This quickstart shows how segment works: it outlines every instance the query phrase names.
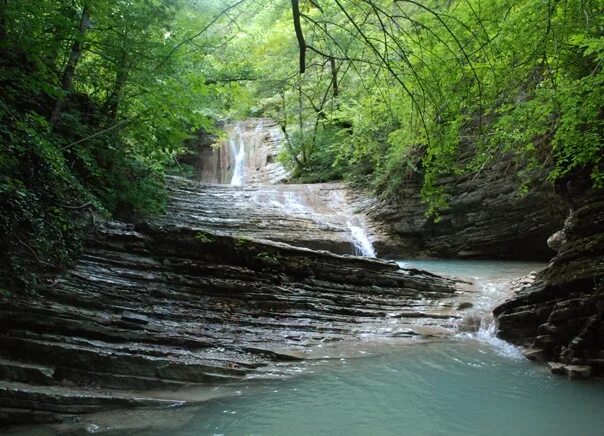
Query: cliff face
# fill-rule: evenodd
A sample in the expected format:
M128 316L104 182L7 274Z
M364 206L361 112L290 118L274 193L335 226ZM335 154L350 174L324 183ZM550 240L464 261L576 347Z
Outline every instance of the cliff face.
M547 269L540 273L533 284L517 292L515 298L496 308L494 312L498 322L498 336L511 342L528 347L527 357L548 363L553 372L564 372L572 377L588 376L591 372L604 373L604 191L591 188L591 182L587 176L576 176L560 183L558 188L560 195L570 207L570 213L565 222L563 231L550 238L550 244L559 248L558 253Z
M284 182L289 175L285 168L278 162L278 157L285 138L274 119L260 118L227 123L221 126L226 134L224 138L208 134L202 131L190 145L190 152L180 157L180 161L191 166L194 170L193 179L202 183L215 184L231 184L234 174L237 170L237 162L239 156L240 185L255 184L275 184Z
M449 206L441 212L441 219L437 224L425 217L426 207L422 202L420 196L422 181L419 177L409 180L397 200L376 204L370 214L379 221L387 222L408 248L407 256L418 256L469 258L494 258L548 260L555 254L546 244L547 238L561 227L568 210L546 181L546 171L534 171L529 176L531 188L527 195L521 196L519 192L520 181L517 174L523 168L517 168L510 157L503 157L477 174L442 178L438 181L449 197Z

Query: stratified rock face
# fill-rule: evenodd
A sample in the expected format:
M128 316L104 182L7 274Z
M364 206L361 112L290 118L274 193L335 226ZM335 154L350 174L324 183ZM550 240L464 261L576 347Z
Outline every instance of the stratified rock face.
M194 179L202 183L215 184L232 184L238 186L252 184L272 184L284 182L288 177L288 172L277 159L285 140L284 135L274 120L261 118L228 123L223 126L225 134L224 138L202 136L195 144L198 150L194 159L189 158L187 162L193 164L196 171Z
M326 354L327 349L343 350L362 340L406 340L452 334L460 314L461 283L413 269L401 269L394 263L316 251L304 247L373 256L372 241L391 248L390 236L363 214L363 202L340 184L302 185L277 185L287 174L275 158L280 140L276 126L265 119L229 125L229 140L214 152L214 159L203 159L198 179L220 184L210 184L174 177L167 180L171 198L166 215L152 221L135 224L106 223L95 231L76 267L42 285L37 296L14 300L0 299L0 424L11 422L50 422L78 414L128 407L172 407L187 403L180 388L270 375L303 358Z
M110 223L97 231L84 256L72 270L48 281L32 300L0 301L0 401L2 422L54 421L70 415L133 406L170 407L186 402L176 393L159 395L148 391L159 388L174 390L190 385L234 381L275 371L286 364L333 345L368 339L401 339L451 334L460 296L453 281L416 270L402 270L394 263L331 254L286 245L222 235L155 222L136 225Z
M528 171L518 167L511 156L503 156L476 174L456 177L443 177L438 182L449 197L449 207L441 212L441 217L438 223L426 217L426 207L420 196L422 181L420 177L411 175L400 192L399 198L388 202L368 198L358 193L352 194L343 185L321 184L315 191L339 189L346 201L345 213L353 212L364 220L360 227L368 229L369 239L380 256L393 258L410 257L500 258L536 260L549 260L555 252L547 243L548 237L561 228L568 209L546 181L547 170ZM225 125L227 137L211 146L210 141L200 141L196 180L205 183L239 186L258 185L273 185L275 191L288 189L277 185L289 179L287 172L277 160L286 139L273 119L251 119ZM297 203L303 207L308 196L301 192L305 188L295 187L286 194L273 194L265 196L269 201L260 206L267 209L276 203L293 205ZM311 237L309 241L284 239L277 228L278 240L283 240L304 246L326 248L339 253L350 252L328 235L324 245L317 245L318 239ZM531 188L526 195L520 195L519 186L528 180ZM342 215L337 206L341 201L326 205L337 215ZM290 208L286 213L308 214L308 210ZM341 223L331 222L323 217L323 225L341 227ZM518 175L519 171L523 173L522 182ZM335 230L343 235L347 231ZM315 217L322 214L312 211Z
M571 211L564 225L563 233L555 238L560 244L559 252L547 269L540 273L534 284L519 290L514 298L495 309L499 329L498 336L511 342L527 347L531 358L548 363L553 372L564 373L573 378L582 378L592 373L604 373L604 190L592 190L589 178L576 177L570 181L561 185L561 194L570 205ZM553 365L557 362L563 365Z
M186 225L195 229L283 242L296 246L326 250L341 254L372 255L362 251L371 249L372 242L380 250L399 251L398 238L364 214L361 200L353 195L343 183L302 184L247 185L241 186L200 184L183 178L171 177L168 182L170 197L167 214L158 221L166 225Z
M198 157L188 156L186 161L196 167L195 182L175 177L169 180L170 198L169 211L164 222L185 224L202 230L219 231L225 234L244 235L316 249L323 249L342 254L358 254L375 258L377 253L396 256L405 250L400 239L384 224L370 218L364 211L373 203L370 199L354 193L342 183L300 184L285 184L290 174L277 159L285 144L285 136L275 121L270 119L249 119L224 125L225 139L201 137L197 143Z
M370 212L376 220L387 222L408 247L408 256L424 255L438 257L536 259L550 260L554 253L547 245L547 238L562 226L567 210L546 181L546 172L537 170L530 177L532 184L530 191L524 197L519 194L520 183L517 174L520 169L515 167L511 158L504 157L478 173L466 176L441 178L438 182L449 196L449 207L442 211L438 224L425 217L426 206L422 204L420 194L422 181L418 177L410 178L397 199L388 203L377 203Z

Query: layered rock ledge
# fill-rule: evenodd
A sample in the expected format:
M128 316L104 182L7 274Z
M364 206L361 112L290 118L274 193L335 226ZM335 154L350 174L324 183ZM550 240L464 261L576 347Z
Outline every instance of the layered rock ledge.
M239 186L203 184L178 177L171 177L168 184L170 196L167 213L158 221L163 225L185 225L202 230L237 236L245 235L250 237L288 243L297 246L329 251L341 254L360 254L361 238L366 238L366 242L375 246L378 252L400 252L399 240L385 226L365 215L363 197L354 196L343 183L253 185Z
M406 255L413 257L420 255L447 258L470 258L528 260L548 260L555 254L546 244L548 236L560 229L568 210L547 181L547 170L528 170L517 165L511 156L502 156L487 167L476 173L459 176L440 177L436 185L446 193L449 205L441 212L438 223L426 217L426 205L421 201L422 177L418 175L410 175L397 197L386 201L375 201L372 207L367 209L376 221L389 224L392 232L396 234ZM526 194L520 195L519 186L528 180L531 187Z
M463 293L454 281L417 270L402 270L394 263L309 250L275 242L263 241L175 226L159 221L134 225L115 222L105 224L90 238L86 252L74 268L57 277L49 278L35 297L0 301L0 417L2 424L62 421L78 414L128 407L172 407L191 403L183 393L183 388L267 376L301 359L310 358L319 346L343 346L363 340L412 340L450 334L459 315L456 308Z
M559 249L558 253L547 269L538 274L534 282L517 290L514 298L498 307L494 311L498 324L498 336L511 342L526 347L528 358L547 363L553 372L566 374L572 378L583 378L595 374L604 374L604 191L593 189L589 177L576 176L559 184L559 192L571 209L563 230L550 239L550 244Z

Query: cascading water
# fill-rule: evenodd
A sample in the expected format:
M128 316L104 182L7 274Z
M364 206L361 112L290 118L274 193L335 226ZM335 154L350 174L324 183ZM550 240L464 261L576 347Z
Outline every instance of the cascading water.
M367 230L363 216L357 212L353 211L343 189L332 189L329 195L321 197L321 189L316 189L310 185L279 185L271 180L279 180L280 174L286 174L285 169L279 170L280 163L274 161L276 154L269 150L276 137L279 128L266 123L261 119L254 123L246 122L236 122L227 126L226 131L230 134L226 143L230 165L224 170L231 176L225 180L232 186L239 187L249 184L260 185L258 191L246 191L252 200L262 208L268 204L281 207L288 220L292 218L313 221L319 229L341 235L340 237L350 242L353 255L376 258L376 254ZM266 185L275 185L275 189L267 189ZM269 177L267 172L261 173L271 166Z
M459 339L472 339L487 344L494 349L496 353L511 358L521 358L521 353L516 347L496 337L496 326L492 314L492 309L509 297L511 281L543 268L545 265L538 263L491 261L439 260L434 259L430 260L406 260L397 262L402 268L418 268L427 270L437 274L441 274L458 277L464 280L473 282L475 291L471 299L471 307L465 310L463 319L452 321L457 326Z
M245 146L243 134L240 125L237 125L234 136L233 134L229 140L231 152L235 159L233 174L230 185L234 186L243 186L243 176L245 152ZM239 148L237 151L237 147Z
M352 220L348 220L347 225L350 230L352 239L353 248L356 255L364 256L367 257L376 258L376 253L374 248L364 228L359 225L353 224Z
M508 293L509 282L498 282L484 278L475 278L476 285L480 290L473 303L474 309L473 315L477 323L477 330L474 332L459 333L458 336L463 337L469 337L490 345L497 353L510 358L523 358L518 348L496 337L496 325L492 314L492 310L494 306L503 301Z
M350 207L349 208L342 192L335 191L330 198L329 201L334 210L338 210L349 232L350 236L350 241L355 255L360 256L374 258L378 257L369 238L363 218L353 212Z
M256 126L255 130L255 134L257 135L261 132L264 127L264 121L260 119Z

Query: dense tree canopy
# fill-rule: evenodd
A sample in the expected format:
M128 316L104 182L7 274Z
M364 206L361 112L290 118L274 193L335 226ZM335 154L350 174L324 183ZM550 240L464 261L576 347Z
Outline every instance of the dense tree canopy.
M404 181L420 173L424 181L423 196L433 216L447 202L436 181L444 174L479 171L503 153L512 153L521 161L550 168L552 181L578 169L589 171L596 186L604 184L602 168L604 112L604 3L600 0L282 0L22 0L3 0L0 5L0 130L3 146L0 150L0 241L7 251L0 266L6 277L18 276L31 263L56 266L67 260L78 245L76 216L85 208L131 217L161 211L164 200L163 175L168 171L182 171L177 158L196 131L214 132L217 120L260 115L276 118L288 138L283 158L300 180L353 179L382 195L396 195Z
M550 167L552 181L578 168L589 168L595 184L601 186L604 181L601 169L603 113L603 1L464 0L447 2L398 0L300 2L299 12L303 41L290 30L290 43L283 43L281 53L271 59L294 58L293 46L305 52L304 65L286 64L291 68L280 75L289 78L276 93L272 90L273 112L287 126L293 125L291 156L302 175L327 178L352 174L363 176L381 192L396 193L401 183L412 173L422 172L424 179L424 197L435 213L445 200L434 184L439 175L476 170L504 152L514 153L519 160ZM458 159L460 150L470 147L474 157L471 161ZM271 92L258 88L259 96L270 96ZM284 103L281 111L276 107L279 95ZM276 50L278 46L271 43L267 50ZM276 64L267 71L280 71Z
M22 277L29 262L50 266L60 264L69 258L78 245L76 216L89 207L107 214L136 215L160 212L164 202L163 174L176 164L175 158L184 148L185 141L198 129L212 130L214 121L233 112L233 101L246 100L243 88L235 82L221 82L222 66L213 59L225 46L225 39L238 33L235 17L228 17L223 4L191 1L89 1L28 0L24 1L4 1L0 10L0 133L3 145L0 152L0 231L6 255L2 256L2 277Z

